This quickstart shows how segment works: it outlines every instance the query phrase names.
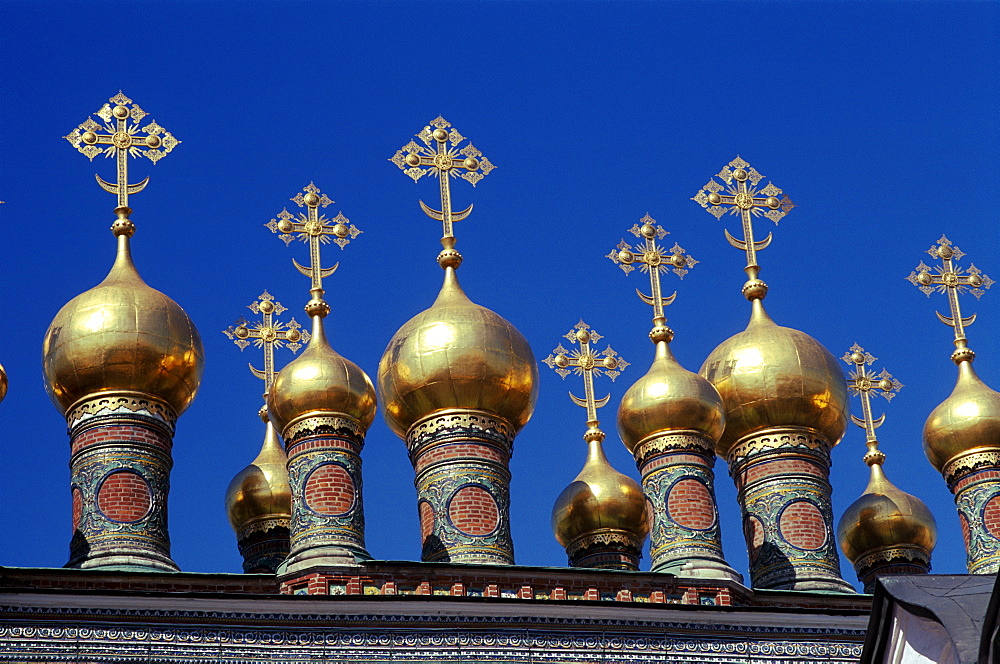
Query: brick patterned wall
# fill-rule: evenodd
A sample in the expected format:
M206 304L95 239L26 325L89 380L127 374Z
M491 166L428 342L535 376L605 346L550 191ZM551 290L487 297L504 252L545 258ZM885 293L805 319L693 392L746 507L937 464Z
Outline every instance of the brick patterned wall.
M755 564L765 540L764 526L760 520L753 516L749 516L744 519L744 533L748 547L748 554L751 565Z
M714 497L703 483L695 479L684 479L674 484L667 497L667 511L670 518L678 524L687 528L703 530L712 526L716 520L716 509Z
M373 562L360 568L323 571L305 571L283 577L280 581L280 593L287 594L365 595L425 595L463 597L490 597L524 600L576 600L728 606L749 605L753 600L749 590L733 581L701 579L681 579L668 575L646 572L623 575L579 568L579 572L511 566L474 568L433 565L396 566ZM795 597L796 601L808 601L808 597ZM866 605L864 598L853 604Z
M407 434L407 444L414 469L421 523L422 559L426 561L483 564L514 564L509 522L509 494L510 474L508 466L513 441L511 427L495 416L474 411L447 411L416 423Z
M825 481L829 473L828 469L804 459L775 459L766 463L748 466L745 472L737 478L737 490L747 485L762 481L775 476L804 475L815 477Z
M84 430L72 438L71 445L71 454L76 454L88 446L112 443L117 445L140 446L148 446L163 450L170 450L171 444L169 437L165 437L158 431L146 428L123 424L110 424L106 426L95 427Z
M172 420L166 420L158 408L148 411L141 408L134 411L100 411L73 424L70 432L72 453L70 461L74 530L70 548L70 567L95 568L126 565L161 571L176 571L177 567L171 559L167 523L167 496L171 466Z
M965 540L968 570L973 574L995 574L1000 568L1000 472L991 456L986 455L980 463L974 464L972 468L958 468L954 475L950 475L946 466L945 475L953 492Z
M130 523L138 521L147 514L151 505L151 499L149 487L145 480L134 472L126 470L114 472L107 476L100 486L98 493L98 509L108 518L114 521Z
M480 486L467 486L455 492L449 504L449 517L453 525L460 531L468 535L477 536L484 536L494 531L498 525L499 511L495 500L490 493Z
M292 495L289 531L290 547L286 563L293 568L318 564L340 564L360 558L371 558L365 547L362 471L361 452L363 448L365 431L357 421L337 415L318 415L297 422L283 432L288 459L289 483Z
M456 442L442 445L423 454L416 460L415 471L420 472L435 464L463 459L474 458L506 465L509 461L509 455L506 451L490 445L477 444L472 442Z
M798 548L808 550L819 550L827 541L828 537L823 514L816 505L806 501L798 501L789 504L782 510L778 523L779 532L788 543Z
M1000 538L1000 495L996 495L989 499L986 503L983 509L983 522L987 532L996 538Z
M760 588L853 592L851 586L842 579L836 541L833 536L832 491L828 480L830 444L811 430L792 427L761 432L740 440L729 451L730 471L738 490L737 497L742 509L753 586Z
M83 507L83 501L82 494L79 488L74 488L71 490L72 508L72 529L75 533L79 528Z
M328 463L317 467L310 473L306 482L304 492L304 499L309 508L322 515L342 515L350 511L354 504L355 498L355 489L353 480L344 467L334 463Z
M433 533L434 525L434 509L427 501L421 501L418 506L421 534L421 544L423 545L427 540L429 536Z
M710 569L714 577L740 578L724 560L714 487L715 442L701 432L690 431L667 433L645 439L634 447L635 460L642 478L642 488L649 504L651 570L678 574L682 568L699 574Z

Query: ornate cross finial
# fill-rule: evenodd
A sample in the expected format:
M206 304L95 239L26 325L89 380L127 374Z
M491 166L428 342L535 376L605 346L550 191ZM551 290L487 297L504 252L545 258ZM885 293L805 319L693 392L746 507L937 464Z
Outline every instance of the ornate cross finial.
M103 121L103 125L90 117L64 138L75 148L91 160L103 152L106 157L116 156L117 164L117 182L112 184L95 175L98 183L103 189L118 196L118 208L128 208L128 195L140 192L148 182L148 177L135 184L128 184L128 157L146 157L155 163L173 149L180 142L153 120L140 130L140 120L149 115L120 91L98 110L95 114ZM98 133L102 129L109 133Z
M618 355L609 345L604 351L596 352L591 348L591 344L600 341L603 337L581 320L564 337L572 343L579 343L580 349L566 350L560 343L543 362L556 371L564 380L571 372L584 377L585 397L581 399L570 393L571 400L578 405L587 409L589 427L595 428L599 425L595 410L606 405L610 398L610 394L599 400L595 399L594 393L593 376L605 374L614 381L623 370L630 364Z
M871 394L879 395L890 401L899 391L904 386L884 369L877 375L868 368L877 358L855 343L841 359L853 368L850 372L847 385L850 392L859 396L861 401L863 417L859 418L851 414L851 421L865 430L868 449L865 460L868 465L875 463L881 464L886 456L878 450L878 443L874 430L884 423L885 413L875 420L871 408Z
M340 211L332 220L318 213L319 207L326 207L334 202L311 182L303 190L290 200L300 207L305 207L307 212L298 214L298 219L285 209L265 225L274 233L280 233L279 237L288 245L295 239L293 234L297 234L300 241L309 243L310 255L310 267L301 266L294 258L292 263L304 275L311 278L311 289L318 300L323 294L322 279L333 274L340 263L328 268L321 268L320 244L328 244L332 240L342 249L361 233Z
M460 177L468 181L474 186L496 167L470 143L458 150L459 144L466 140L449 122L439 116L415 136L423 143L423 146L412 140L389 159L415 181L429 173L439 177L441 209L437 211L420 201L421 208L427 215L443 224L442 244L445 250L438 258L442 266L458 267L462 257L454 250L455 240L452 223L465 219L473 209L472 205L461 211L453 212L450 191L450 178Z
M256 369L251 362L249 366L252 373L265 382L265 396L269 393L275 377L274 360L274 348L286 346L294 353L300 349L302 343L308 343L310 336L309 332L300 332L300 326L293 317L287 324L273 318L287 310L265 290L248 308L254 313L263 316L261 321L248 322L243 316L236 320L236 324L223 331L242 351L249 346L252 340L256 347L264 349L264 370Z
M763 241L755 241L752 224L753 217L765 216L776 224L795 206L787 195L779 200L782 190L770 183L758 191L756 186L765 177L738 156L715 176L725 182L725 187L713 178L692 198L719 220L725 213L741 215L744 238L738 239L725 230L726 237L731 245L746 252L747 260L746 271L751 280L756 280L759 274L756 252L765 248L770 244L772 237L771 232Z
M943 264L931 267L922 261L907 279L916 286L929 297L934 292L947 293L951 316L943 316L940 312L936 312L939 319L944 323L954 328L956 350L952 357L957 362L975 357L973 352L967 348L967 340L964 328L975 321L976 314L962 318L958 295L968 290L978 300L995 282L972 264L967 269L956 266L953 261L959 260L966 255L943 235L927 252L933 257L941 259ZM931 274L932 269L938 273Z
M607 257L620 267L627 275L635 268L634 263L639 263L641 271L650 274L651 291L652 295L648 296L635 289L640 298L654 308L654 328L650 335L654 342L662 340L669 342L672 337L672 331L665 326L666 320L663 307L670 305L676 299L676 292L665 298L661 294L660 274L671 270L682 279L689 269L699 262L684 253L684 249L676 242L667 254L657 241L669 233L660 226L655 224L655 220L647 214L628 231L635 236L644 240L634 247L622 240L618 245Z

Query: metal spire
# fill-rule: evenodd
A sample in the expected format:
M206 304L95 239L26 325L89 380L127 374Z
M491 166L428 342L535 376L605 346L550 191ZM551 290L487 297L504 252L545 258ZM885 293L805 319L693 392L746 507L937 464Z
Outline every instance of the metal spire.
M328 244L331 240L342 249L363 232L357 228L340 212L332 220L318 213L319 207L326 207L334 202L311 182L303 190L290 200L300 207L306 207L306 213L298 213L298 219L285 209L265 225L275 233L280 233L279 237L288 245L296 238L293 234L298 234L298 239L309 244L310 256L310 263L308 267L302 266L293 258L293 263L300 273L311 278L311 291L315 299L321 300L324 293L322 279L332 275L340 264L338 263L329 268L321 267L320 244Z
M871 395L883 396L889 402L899 391L904 386L884 369L877 375L868 368L877 358L855 343L841 359L853 368L850 372L847 385L850 392L860 397L862 408L862 418L851 415L852 422L865 430L868 450L864 460L869 466L875 463L882 465L886 456L879 450L875 430L884 423L885 415L874 418L871 407Z
M746 272L752 282L758 279L760 268L757 262L756 252L765 248L770 244L772 237L770 231L764 240L755 241L752 222L754 217L764 216L777 224L794 206L787 195L779 200L782 190L770 183L759 190L755 187L765 177L738 156L713 177L721 179L724 185L712 178L692 199L697 202L720 221L724 214L740 214L744 238L738 239L725 230L726 237L731 245L746 252L747 260ZM761 299L766 293L766 285L758 296L749 299ZM746 291L749 281L744 292L749 298L751 293Z
M256 347L263 348L264 358L264 370L256 369L251 362L249 366L252 373L265 382L264 398L271 390L276 372L274 366L274 349L286 346L294 353L300 349L302 343L307 343L310 338L309 332L300 332L300 324L293 317L287 324L273 318L287 310L265 290L248 308L254 313L263 316L261 321L248 322L243 316L236 320L236 325L222 331L243 351L252 341Z
M587 409L589 428L597 428L599 424L596 413L597 408L605 406L610 398L610 394L600 399L595 399L593 379L594 375L606 374L613 382L629 364L609 346L604 351L596 352L591 348L591 344L600 341L603 337L581 320L564 336L572 343L579 343L580 349L566 350L560 343L543 362L556 371L563 379L571 373L584 376L585 397L581 399L570 392L570 396L574 403Z
M450 266L456 268L461 264L461 256L454 249L456 241L453 232L453 223L465 219L473 209L472 205L461 211L453 212L450 189L450 178L460 177L468 181L474 186L495 167L483 154L470 143L458 150L458 145L466 140L449 122L439 116L415 136L423 143L423 146L412 140L389 159L416 182L426 174L437 175L439 179L441 210L435 210L420 200L421 207L427 215L443 224L443 234L441 242L444 249L437 259L443 268Z
M653 318L654 332L663 329L668 331L668 336L672 337L672 331L665 327L666 321L664 307L670 305L676 299L676 292L667 297L662 296L660 275L671 270L682 279L689 269L698 263L677 243L667 252L656 242L669 233L660 226L655 224L655 220L647 214L629 230L633 235L643 240L634 247L622 240L618 245L607 257L620 267L628 275L638 262L641 271L650 274L651 295L647 296L636 288L637 295L646 303L653 307L654 314Z
M180 142L153 120L140 130L140 120L149 115L120 91L98 110L95 114L103 121L103 125L90 117L64 138L75 148L91 160L103 152L106 157L115 157L117 162L117 182L112 184L95 175L98 184L105 190L118 196L118 208L128 208L128 196L143 190L148 182L148 177L135 184L128 184L128 157L146 157L155 163L173 149ZM102 128L108 133L98 133Z
M967 268L961 268L953 263L966 255L958 247L954 245L943 235L927 252L933 257L941 259L943 264L931 267L922 261L907 279L928 296L935 292L947 293L951 316L944 316L940 312L936 312L941 322L954 328L956 350L951 357L957 362L974 359L974 353L968 348L965 327L972 324L976 318L976 314L962 318L958 295L967 291L979 299L995 282L972 264ZM932 274L930 270L935 270L937 274Z

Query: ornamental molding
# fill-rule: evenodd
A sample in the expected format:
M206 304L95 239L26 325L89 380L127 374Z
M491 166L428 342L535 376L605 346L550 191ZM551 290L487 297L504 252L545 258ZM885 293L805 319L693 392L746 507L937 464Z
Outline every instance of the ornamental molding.
M0 603L0 613L12 620L16 617L21 622L0 624L0 643L4 642L2 637L39 635L41 629L73 639L101 638L116 633L123 640L139 638L138 634L171 634L187 640L225 633L233 639L250 630L249 638L267 637L274 644L301 643L303 639L330 643L349 642L353 636L380 635L370 626L384 624L391 635L398 626L409 624L474 625L495 625L499 619L506 625L530 629L532 625L566 626L599 630L607 628L637 628L662 633L669 630L677 635L693 632L720 632L752 636L775 635L832 639L841 638L857 641L857 657L867 632L867 616L858 616L858 629L836 626L790 626L783 614L775 615L775 625L719 623L706 614L704 622L695 620L695 615L685 612L685 620L587 617L577 608L572 608L567 616L535 615L493 611L487 615L464 615L444 612L415 614L358 612L354 613L270 612L165 609L145 607L125 608L119 605L133 598L116 598L117 607L66 607L67 595L59 595L59 606ZM50 626L39 621L69 619L99 622L128 621L127 625L110 625L106 628ZM534 600L508 600L503 606L530 604ZM232 623L238 630L217 627L222 623ZM663 611L680 612L672 605L663 605ZM246 606L247 597L231 602ZM270 626L277 623L287 626L276 631ZM203 629L193 625L198 622L210 623ZM37 619L38 626L26 622ZM174 623L165 628L160 622ZM439 600L442 604L450 601L446 598ZM157 598L144 598L154 603ZM644 610L650 605L638 605ZM338 629L337 624L349 625Z
M1000 467L1000 448L981 448L952 458L943 468L942 473L950 488L965 475L980 468L991 467Z
M474 437L482 438L506 448L509 456L513 451L514 429L506 420L491 413L475 410L449 410L435 413L416 422L408 431L405 440L412 457L418 454L418 450L431 444L441 437L451 437L457 433L466 432Z
M610 549L616 551L621 551L641 557L641 550L644 538L639 539L622 530L603 529L597 532L587 533L573 540L566 545L567 554L572 559L583 553L593 553L593 549Z
M866 554L858 558L854 565L860 576L876 567L880 567L884 564L907 562L920 565L926 568L930 568L930 555L927 551L914 547L885 547Z
M731 467L763 454L781 452L799 452L822 460L829 466L831 444L814 430L802 427L784 427L757 432L738 441L729 449L727 460Z
M177 414L167 403L147 394L128 392L103 392L96 396L89 396L73 404L66 412L66 420L72 437L91 427L106 424L104 418L111 416L117 419L128 420L139 416L138 423L148 425L150 420L164 430L168 437L172 437L175 429ZM94 418L101 418L101 422L95 422Z
M262 533L276 529L283 528L288 530L290 522L290 515L282 517L265 517L251 521L240 528L237 534L237 539L241 541L247 538L254 533Z
M346 438L359 446L359 450L363 447L366 430L356 419L345 416L320 415L308 414L289 423L283 431L282 436L286 443L286 448L294 444L302 437L317 435L330 435Z
M714 466L716 456L712 440L703 434L696 432L674 432L659 434L642 440L634 447L633 454L636 462L640 467L651 458L674 452L691 452L705 457L709 467Z

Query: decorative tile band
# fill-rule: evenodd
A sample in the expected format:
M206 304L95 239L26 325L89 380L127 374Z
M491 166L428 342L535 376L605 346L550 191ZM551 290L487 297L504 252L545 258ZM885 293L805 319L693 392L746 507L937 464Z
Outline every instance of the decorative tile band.
M859 579L864 587L864 592L869 593L874 592L875 581L882 576L927 574L930 570L931 559L924 550L916 547L883 547L864 555L856 560L854 564Z
M88 415L71 424L71 458L70 462L74 533L70 545L70 559L66 567L95 568L142 568L159 571L177 571L177 567L170 557L170 546L167 525L167 500L172 459L170 454L172 426L168 427L158 411L148 411L141 408L95 408L88 411L89 404L84 402L72 411L87 411Z
M734 578L738 578L725 561L722 549L720 525L714 487L715 448L709 438L697 432L673 432L645 439L635 447L634 454L642 479L643 492L650 503L653 519L651 533L651 570L683 574L681 568L711 568Z
M361 451L364 444L364 431L354 420L327 416L305 417L285 428L289 481L292 497L292 513L289 527L290 549L284 569L294 569L313 564L351 564L357 560L370 558L365 546Z
M997 450L967 455L949 464L943 469L949 488L953 493L965 541L969 574L995 574L1000 568L1000 462L997 458Z
M233 627L194 628L182 625L110 625L106 627L22 624L0 626L0 662L148 662L151 651L156 653L155 661L168 664L202 661L243 663L328 661L333 662L559 662L603 661L604 657L613 657L615 661L732 664L766 660L770 664L803 664L820 661L838 663L857 662L862 649L856 630L826 629L822 635L803 630L777 637L766 628L750 629L738 639L678 633L651 624L645 629L632 628L622 635L606 627L576 627L571 631L527 626L499 629L486 625L474 628L422 629L405 625L406 617L358 616L376 626L332 629ZM724 626L700 625L707 634Z
M243 566L244 572L250 574L275 574L279 565L287 559L290 549L290 518L270 518L252 521L241 528L237 534L237 542L240 553L244 558Z
M768 430L740 440L730 450L730 473L736 483L750 560L750 571L753 587L761 588L853 592L852 587L841 578L832 518L829 443L812 431L797 428Z
M406 437L414 470L422 537L422 559L426 561L489 564L513 564L514 559L509 520L509 461L513 443L512 428L504 421L487 413L449 411L423 420L413 426Z

